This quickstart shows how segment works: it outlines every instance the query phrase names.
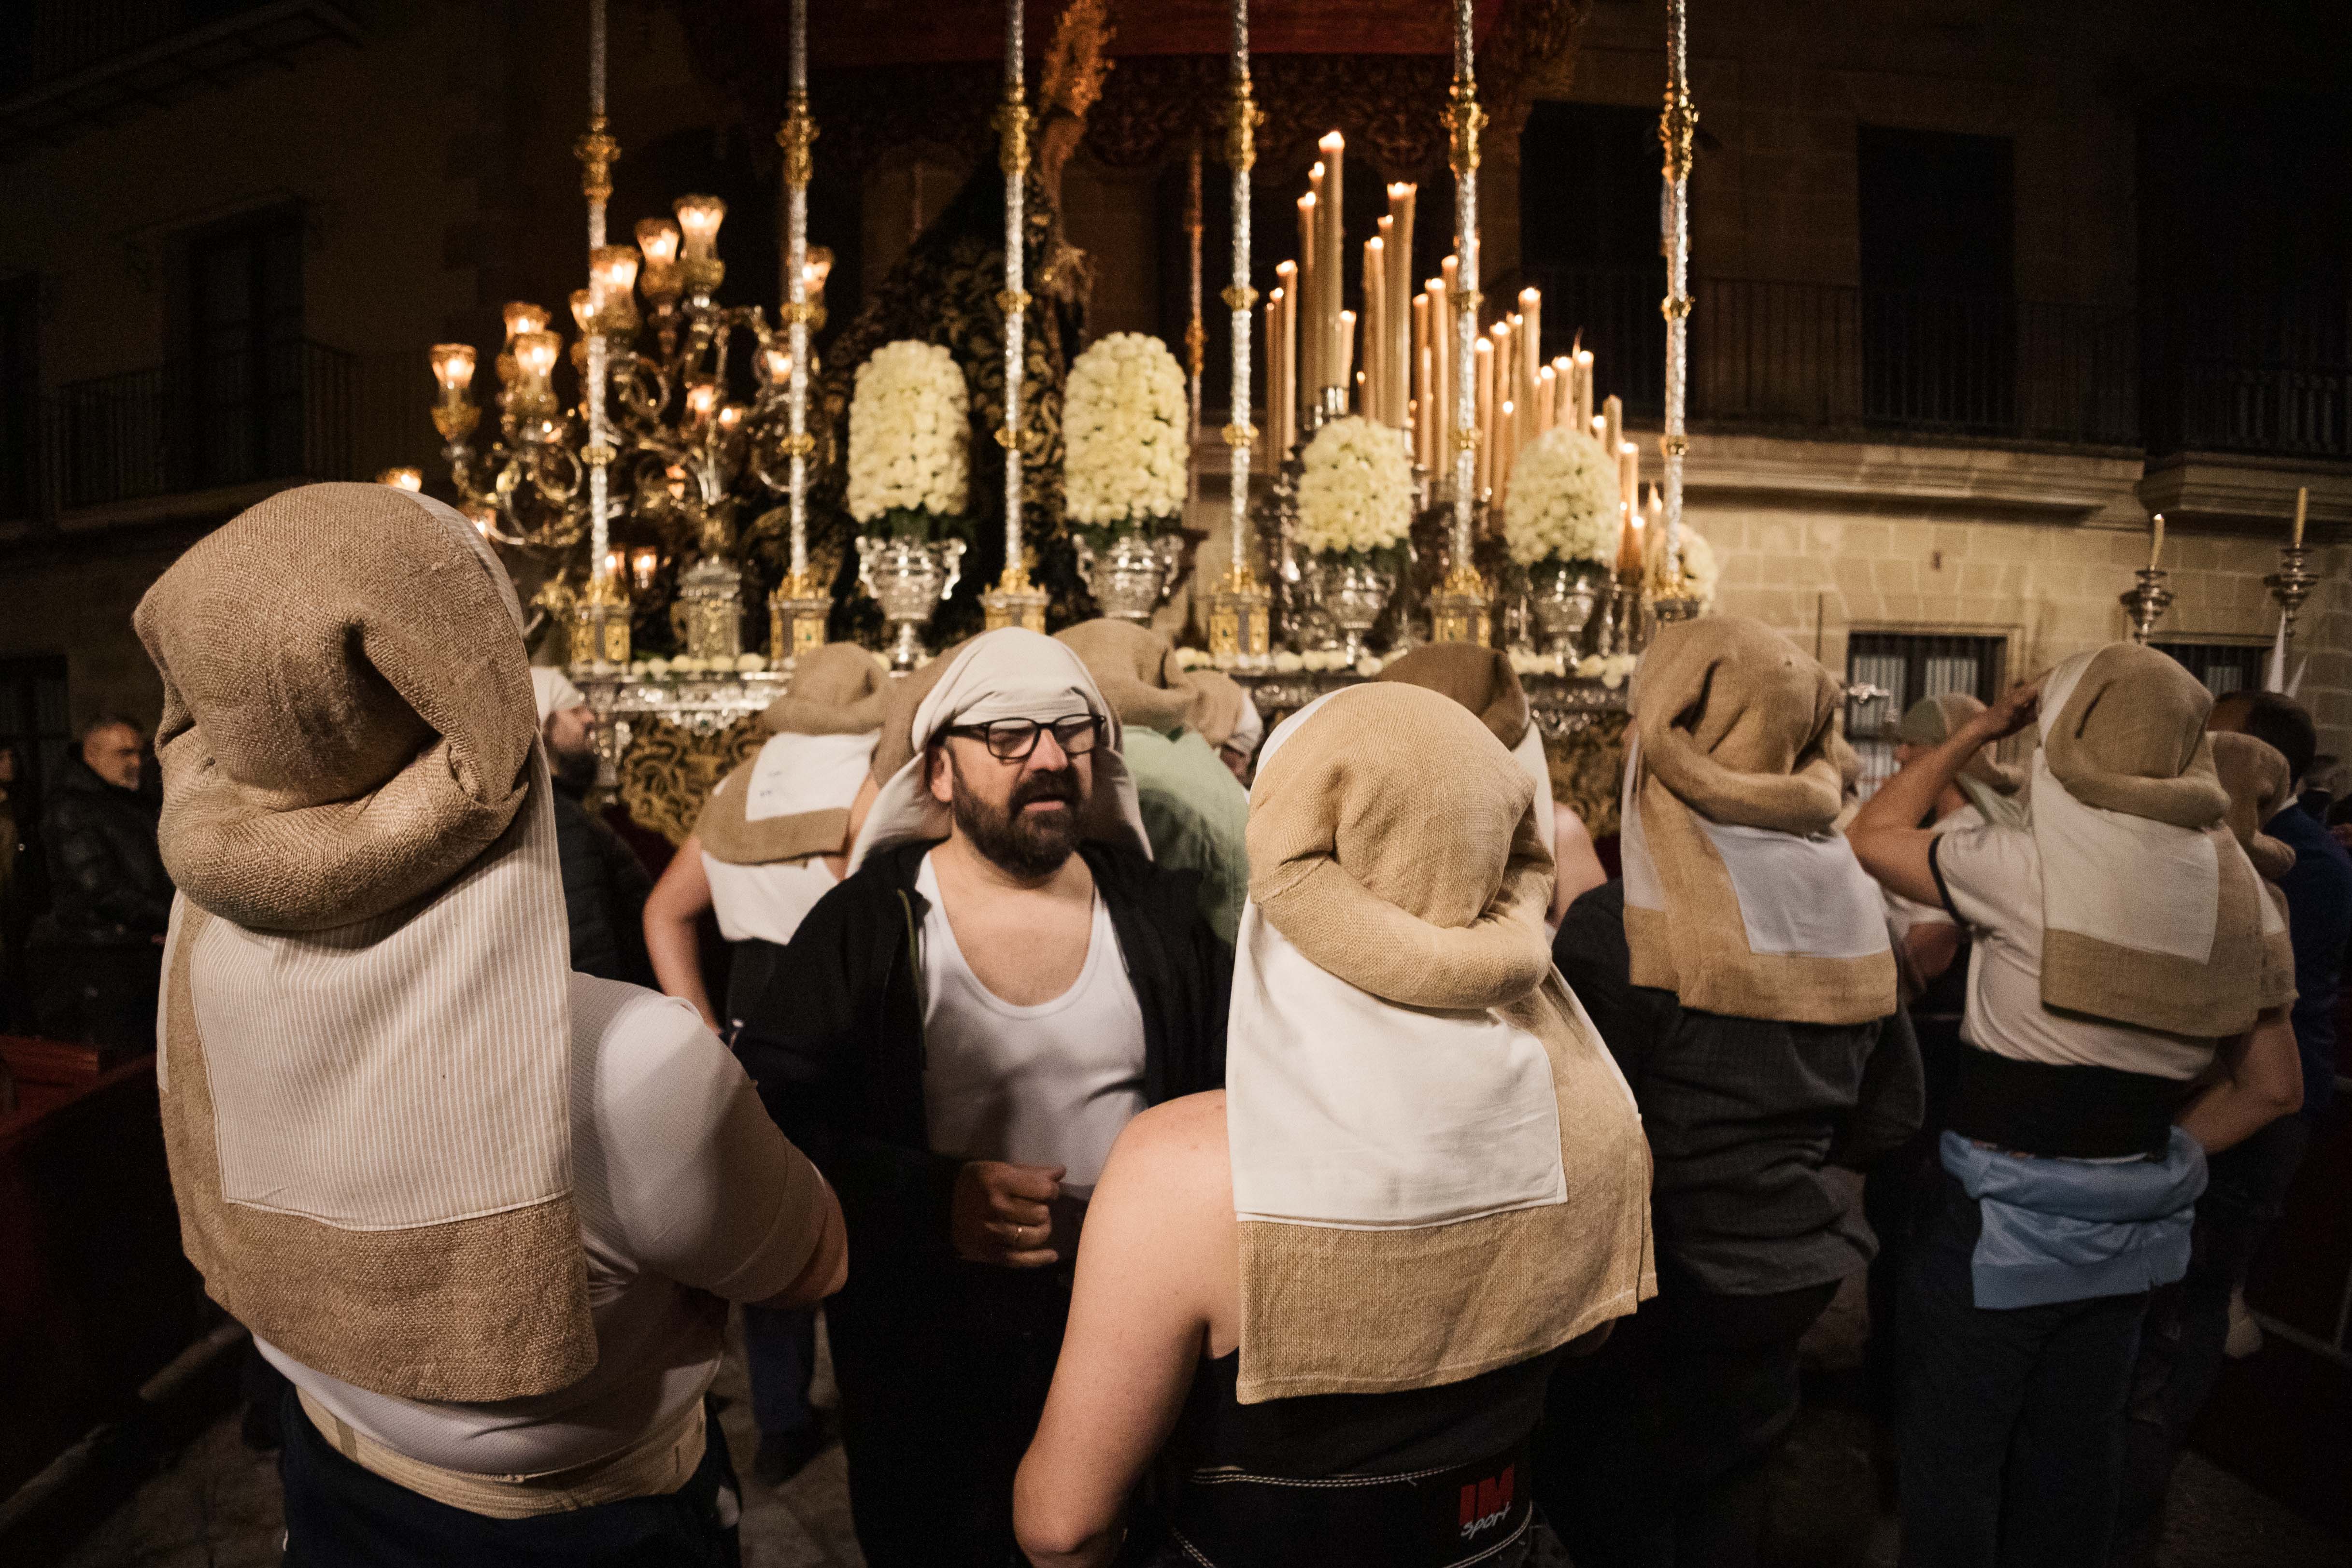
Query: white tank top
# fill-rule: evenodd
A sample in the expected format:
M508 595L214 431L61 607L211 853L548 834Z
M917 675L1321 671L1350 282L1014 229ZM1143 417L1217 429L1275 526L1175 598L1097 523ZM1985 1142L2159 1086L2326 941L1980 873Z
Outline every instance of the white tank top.
M750 865L721 862L704 852L702 858L717 921L722 936L730 943L758 938L780 945L788 943L805 916L838 882L822 855L803 860Z
M929 904L923 928L927 1122L931 1150L955 1157L1066 1166L1066 1186L1091 1190L1120 1129L1145 1107L1143 1023L1107 907L1097 892L1087 958L1076 981L1062 996L1036 1006L1013 1006L989 990L968 966L949 923L931 860L926 855L915 888Z

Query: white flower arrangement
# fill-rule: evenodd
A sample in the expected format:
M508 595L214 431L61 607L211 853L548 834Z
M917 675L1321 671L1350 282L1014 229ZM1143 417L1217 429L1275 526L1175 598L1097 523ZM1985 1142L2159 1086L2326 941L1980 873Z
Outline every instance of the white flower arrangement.
M1575 673L1582 679L1599 679L1605 687L1612 690L1622 685L1638 663L1637 655L1622 654L1589 655L1579 661Z
M1503 524L1504 538L1512 559L1524 566L1546 560L1605 564L1612 559L1618 539L1620 498L1617 471L1599 442L1584 433L1561 424L1545 433L1521 453L1512 466Z
M1171 531L1181 518L1189 484L1185 376L1174 357L1158 337L1125 331L1099 339L1077 357L1067 375L1064 403L1066 517L1076 527L1107 533L1133 526L1151 534Z
M896 530L934 532L940 521L961 516L967 500L969 419L964 374L946 347L904 339L883 345L856 371L850 415L846 505L861 525L888 519ZM927 520L905 514L929 514Z
M1325 424L1306 448L1297 494L1298 545L1310 551L1347 554L1391 550L1403 543L1411 528L1413 501L1411 461L1404 433L1359 416L1346 416Z
M1721 570L1709 542L1685 519L1679 526L1682 586L1683 595L1697 599L1703 612L1713 607ZM1661 520L1644 529L1644 575L1648 592L1654 597L1669 592L1673 589L1665 543L1666 528Z

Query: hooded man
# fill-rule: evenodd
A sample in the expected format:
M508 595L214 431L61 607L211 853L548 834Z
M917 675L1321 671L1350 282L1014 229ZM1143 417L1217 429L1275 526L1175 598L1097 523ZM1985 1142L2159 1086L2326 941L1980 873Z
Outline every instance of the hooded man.
M583 693L561 669L533 665L530 675L542 740L553 781L553 801L573 969L579 972L652 988L656 982L644 936L643 914L653 882L643 862L613 829L588 811L583 798L597 776L596 717Z
M1906 898L1942 903L1972 937L1958 1071L1938 1155L1946 1178L1919 1226L1902 1298L1906 1368L1901 1479L1906 1560L1927 1565L2105 1562L2116 1518L2133 1354L2150 1290L2179 1279L2189 1264L2191 1209L2206 1182L2205 1156L2240 1141L2277 1114L2260 1071L2235 1071L2198 1088L2225 1041L2235 1064L2281 1061L2294 1048L2284 1009L2264 996L2268 899L2226 819L2230 803L2202 728L2212 698L2178 663L2150 648L2119 642L2066 660L2040 683L2018 687L1883 784L1848 830L1857 855L1882 884ZM2038 719L2030 826L1989 821L1937 834L1917 825L1970 757Z
M703 976L698 926L709 913L745 971L761 975L811 908L840 881L846 856L876 789L868 771L884 714L886 679L876 658L858 644L836 643L812 650L796 658L788 688L761 716L771 739L712 789L692 833L681 845L645 907L646 941L666 993L688 1001L717 1030ZM757 1479L778 1486L798 1472L824 1447L824 1424L808 1398L815 1364L814 1311L777 1312L747 1305L743 1312L744 1346L760 1444L751 1467Z
M289 1564L731 1562L735 1483L705 1396L723 1354L723 1301L809 1301L837 1286L846 1264L839 1211L824 1182L765 1117L743 1071L682 1005L568 968L552 799L512 585L472 526L446 506L382 486L336 483L288 490L247 510L187 551L142 600L135 626L163 679L162 851L175 881L158 1060L164 1131L186 1251L218 1300L290 1381L281 1460Z
M1542 1500L1580 1563L1752 1562L1761 1531L1763 1461L1798 1411L1797 1343L1846 1277L1868 1263L1874 1242L1832 1164L1859 1169L1911 1134L1919 1117L1916 1050L1896 1010L1895 965L1877 892L1835 831L1847 752L1835 729L1843 687L1785 638L1755 622L1717 615L1661 628L1634 677L1622 800L1623 880L1585 893L1569 910L1554 946L1558 963L1633 1085L1653 1151L1659 1293L1590 1363L1567 1364L1557 1377L1538 1472Z
M1000 1565L1012 1559L1012 1476L1044 1403L1066 1314L1077 1225L1113 1138L1146 1105L1221 1084L1231 957L1198 912L1198 874L1155 867L1122 750L1123 725L1078 656L1063 643L1018 628L985 632L895 686L874 767L884 780L852 852L850 875L821 901L762 975L740 988L737 1048L775 1113L835 1180L860 1250L860 1286L828 1308L857 1536L874 1565Z
M1234 943L1248 883L1246 841L1248 798L1220 749L1233 737L1248 699L1236 684L1215 685L1182 669L1168 639L1132 622L1101 618L1067 628L1055 637L1077 653L1125 728L1124 752L1156 864L1202 873L1202 911L1222 942Z

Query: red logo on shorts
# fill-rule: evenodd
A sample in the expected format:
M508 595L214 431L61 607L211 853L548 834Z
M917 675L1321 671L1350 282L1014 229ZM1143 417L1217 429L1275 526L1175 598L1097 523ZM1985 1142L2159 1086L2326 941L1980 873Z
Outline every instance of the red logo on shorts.
M1464 1486L1460 1490L1460 1535L1465 1542L1473 1539L1483 1531L1502 1523L1511 1511L1515 1488L1515 1465L1506 1466L1496 1477Z

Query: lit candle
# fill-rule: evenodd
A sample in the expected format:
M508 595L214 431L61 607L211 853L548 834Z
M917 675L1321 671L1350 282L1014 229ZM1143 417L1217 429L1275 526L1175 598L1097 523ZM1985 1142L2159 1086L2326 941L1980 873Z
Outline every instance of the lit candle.
M1475 426L1480 436L1476 454L1475 486L1482 495L1491 489L1495 454L1494 423L1494 356L1492 340L1483 334L1474 341L1475 372L1474 393Z
M1521 322L1517 329L1517 399L1528 414L1528 427L1523 433L1523 441L1531 440L1536 431L1532 417L1538 405L1538 382L1542 364L1540 316L1541 298L1538 290L1530 287L1520 291L1518 302Z
M2307 486L2299 486L2292 532L2291 548L2301 549L2303 545L2307 509L2308 493Z
M1285 291L1278 287L1269 291L1264 308L1264 334L1267 348L1265 364L1265 425L1262 434L1270 465L1278 464L1285 448L1282 443L1282 414L1283 403L1280 320Z
M1353 345L1346 337L1353 324L1342 322L1345 210L1344 196L1345 137L1336 130L1324 135L1318 143L1325 166L1324 200L1319 208L1318 237L1323 247L1320 260L1326 283L1322 302L1327 330L1333 346L1326 364L1327 373L1336 368L1338 372L1327 384L1348 386Z
M1387 186L1392 231L1388 267L1391 306L1391 330L1398 372L1396 420L1403 423L1409 416L1402 404L1411 397L1409 382L1415 351L1411 334L1412 255L1416 185L1399 182Z
M1320 383L1323 343L1319 335L1320 309L1318 291L1318 245L1317 220L1325 172L1319 163L1309 170L1310 192L1298 199L1299 258L1297 264L1298 287L1294 296L1294 309L1303 322L1298 340L1299 395L1302 416L1315 406Z
M1368 367L1377 366L1379 386L1375 416L1381 423L1398 423L1393 411L1398 369L1403 361L1394 351L1392 326L1395 300L1390 283L1390 260L1394 253L1392 218L1385 214L1376 220L1377 237L1368 244L1381 246L1381 265L1377 302L1370 291L1372 281L1368 251L1364 315L1368 333L1364 355Z
M1448 256L1440 277L1429 281L1432 362L1431 376L1435 402L1433 423L1433 445L1437 456L1437 470L1450 476L1454 473L1458 414L1458 354L1449 291L1454 274L1454 261Z
M412 466L400 466L385 469L378 475L376 482L381 485L412 493L421 492L424 478L420 470Z
M1593 356L1591 350L1579 349L1575 355L1577 378L1576 408L1580 423L1589 423L1594 414L1594 377Z
M677 199L673 204L683 238L683 259L688 262L703 262L713 258L715 237L726 214L727 204L717 196L690 194Z
M1384 350L1387 340L1383 312L1388 296L1385 276L1383 239L1376 237L1364 243L1362 264L1363 341L1362 355L1367 395L1361 403L1361 411L1377 423L1386 423L1389 389Z
M654 583L659 562L658 552L654 547L639 547L632 553L630 563L632 577L639 592L650 591Z
M1300 263L1286 260L1276 267L1281 307L1277 336L1268 350L1278 358L1282 372L1282 399L1281 438L1273 448L1270 463L1278 465L1295 442L1298 428L1300 387L1300 348L1297 326L1301 300Z
M436 344L430 351L429 361L434 376L445 393L453 398L460 398L469 386L476 369L476 352L472 345L461 343Z
M1431 396L1429 347L1429 299L1427 294L1415 294L1411 299L1410 346L1412 378L1411 395L1413 406L1412 428L1414 432L1416 460L1426 469L1431 467L1430 426Z
M1345 389L1355 385L1356 376L1353 361L1357 314L1352 311L1341 311L1336 340L1337 351L1335 378L1331 384Z
M1547 364L1540 371L1537 390L1534 431L1538 436L1550 429L1555 423L1557 377L1554 368Z
M1620 494L1631 503L1638 499L1640 467L1639 447L1633 443L1621 441L1618 447L1620 469Z
M2165 528L2163 516L2160 512L2154 515L2152 526L2151 549L2148 562L2148 570L2157 570L2163 543Z
M1601 416L1604 425L1603 444L1607 450L1614 454L1622 444L1622 400L1613 394L1601 404Z

